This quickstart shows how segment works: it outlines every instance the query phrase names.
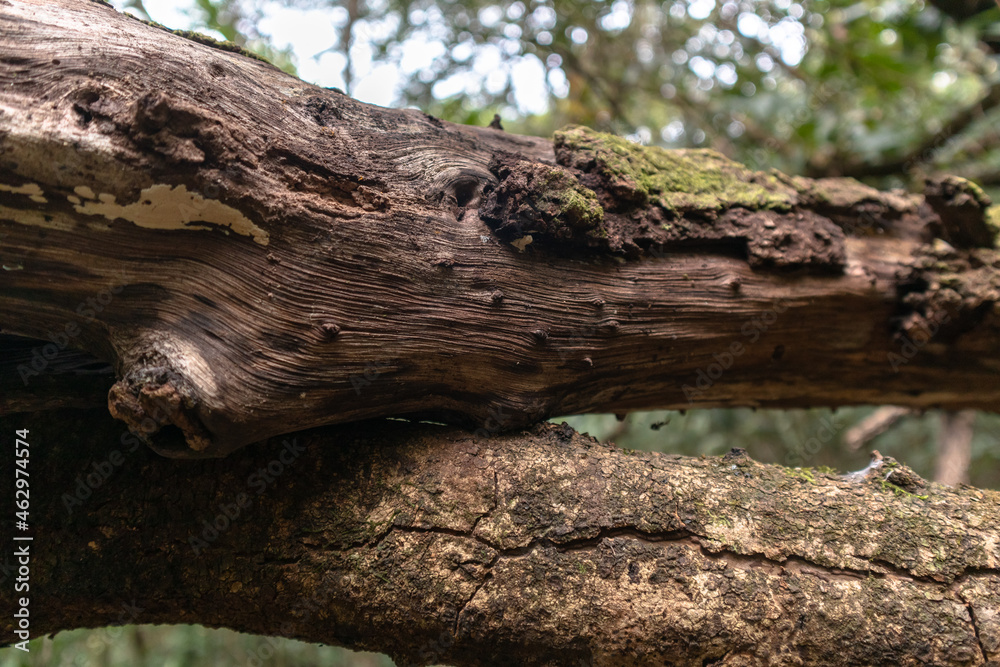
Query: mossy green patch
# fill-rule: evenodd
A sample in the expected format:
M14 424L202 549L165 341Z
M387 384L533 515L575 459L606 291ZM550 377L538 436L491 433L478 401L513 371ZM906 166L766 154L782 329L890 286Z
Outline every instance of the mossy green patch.
M543 178L539 189L544 210L551 212L555 218L576 229L600 230L602 237L607 235L600 227L604 217L604 212L595 193L582 185L564 169L550 169Z
M990 205L990 198L980 186L971 180L956 176L950 176L949 179L960 186L963 191L974 199L979 206L984 208Z
M880 480L881 489L884 491L892 491L896 497L912 497L921 500L926 500L930 497L927 495L921 495L915 494L897 485L885 480Z
M594 171L603 177L613 195L638 206L654 202L671 211L718 210L734 207L753 209L788 210L794 202L794 191L773 175L755 172L712 150L700 149L669 151L658 147L640 146L618 136L596 132L585 127L571 126L555 133L554 138L558 162L587 172Z
M816 484L816 482L812 469L808 468L787 468L783 471L788 476L801 479L811 484Z
M882 202L882 194L874 188L852 178L845 177L812 179L800 177L790 177L772 169L773 174L782 182L793 188L808 201L836 208L849 209L861 202Z
M994 248L1000 250L1000 205L992 205L987 210L985 216L986 224L992 234Z
M492 158L489 169L498 178L498 184L487 193L480 208L480 215L501 238L510 241L519 240L530 234L534 242L544 238L555 242L602 248L608 247L609 233L605 226L605 213L597 194L579 181L573 173L563 167L527 161L513 155L498 156Z

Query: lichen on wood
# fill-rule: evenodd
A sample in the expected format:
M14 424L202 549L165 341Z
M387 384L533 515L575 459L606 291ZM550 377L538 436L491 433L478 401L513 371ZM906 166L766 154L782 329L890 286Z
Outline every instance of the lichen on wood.
M33 437L32 471L48 481L34 500L35 551L44 562L31 576L36 632L115 622L123 598L144 611L136 623L197 622L389 653L402 664L646 665L851 664L985 665L1000 658L1000 558L1000 493L930 483L889 457L852 476L813 471L807 476L756 461L743 449L704 459L622 450L549 423L524 432L482 436L436 425L384 421L315 430L253 446L224 462L204 461L178 465L139 448L121 454L121 427L100 410L19 419ZM106 480L80 500L76 479L92 470L95 454L116 462ZM9 634L13 600L5 595L0 604ZM132 568L135 553L157 554ZM0 461L0 473L10 473L10 458Z

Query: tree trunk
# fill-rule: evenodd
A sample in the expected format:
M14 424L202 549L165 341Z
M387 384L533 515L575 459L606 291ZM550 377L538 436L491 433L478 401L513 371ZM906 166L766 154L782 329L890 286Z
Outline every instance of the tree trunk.
M967 410L956 413L942 413L940 421L940 432L938 438L938 449L935 470L935 481L948 485L968 484L969 480L969 466L972 456L972 444L976 412Z
M494 431L524 426L553 414L740 405L780 407L884 403L903 406L995 409L1000 402L1000 350L997 345L1000 263L986 198L973 184L953 178L933 182L925 196L878 192L851 180L810 180L750 171L709 151L666 152L574 127L556 134L555 142L451 124L411 110L384 110L302 82L262 62L152 27L95 2L23 0L0 3L0 270L2 332L34 339L0 401L4 411L52 406L59 400L38 389L62 348L79 348L111 364L118 378L107 397L112 413L173 456L220 456L253 441L318 425L398 414L420 414ZM76 393L63 397L71 405L86 401Z
M841 476L758 463L738 449L723 457L694 459L621 450L548 423L522 433L481 437L450 427L381 421L319 429L249 447L226 460L178 462L153 455L103 410L62 410L59 420L45 414L0 419L5 452L17 429L28 429L31 517L29 548L31 634L119 623L194 623L387 652L400 664L509 665L995 665L1000 658L1000 493L926 482L891 459L876 458L868 470ZM15 597L0 597L5 639L15 636ZM7 548L3 587L10 589L18 573ZM12 479L14 459L0 456L0 476Z

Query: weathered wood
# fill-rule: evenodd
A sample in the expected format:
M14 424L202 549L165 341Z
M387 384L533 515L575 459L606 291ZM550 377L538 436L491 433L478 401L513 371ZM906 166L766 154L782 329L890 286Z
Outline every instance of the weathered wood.
M484 437L448 427L381 421L316 430L249 447L225 460L178 462L153 455L101 409L0 418L4 450L15 427L30 429L31 518L30 607L32 636L61 629L121 623L196 623L390 653L401 664L500 665L995 665L1000 658L1000 493L926 482L889 458L864 472L845 476L760 464L738 449L726 456L695 459L620 450L554 425L538 425L531 432ZM15 596L3 594L0 605L4 642L14 637ZM13 479L13 458L0 456L0 478ZM10 549L0 559L10 569Z
M987 218L986 202L972 185L955 179L935 183L930 198L872 190L850 180L811 181L749 171L712 153L645 151L577 127L556 135L556 142L449 124L417 112L369 106L289 77L269 65L153 28L95 2L24 0L0 3L0 320L3 332L84 350L112 364L119 378L108 396L111 411L170 455L222 455L247 443L313 426L395 414L421 414L495 431L562 413L744 405L774 407L886 403L906 406L995 409L1000 403L999 258ZM0 399L6 412L30 406L34 367L21 364L17 378L29 392Z
M1000 398L995 234L982 193L961 179L936 179L923 197L874 191L851 181L812 181L750 172L709 152L648 152L577 127L545 140L447 124L419 113L370 107L293 79L262 63L141 24L96 2L0 1L0 412L42 411L0 418L0 449L16 429L30 430L32 632L126 622L195 623L386 651L402 663L499 664L995 664L1000 658L1000 495L928 483L891 459L846 477L758 464L738 450L719 460L627 453L553 426L503 433L554 412L724 405L796 406L871 403L996 409ZM226 461L176 462L154 456L105 410L73 411L107 396L113 414L172 455L220 455L257 441ZM378 421L279 435L322 424L409 412L479 425L479 430ZM5 641L13 637L16 599L0 595ZM0 456L0 478L13 479L14 459ZM12 561L0 559L0 578L10 585Z

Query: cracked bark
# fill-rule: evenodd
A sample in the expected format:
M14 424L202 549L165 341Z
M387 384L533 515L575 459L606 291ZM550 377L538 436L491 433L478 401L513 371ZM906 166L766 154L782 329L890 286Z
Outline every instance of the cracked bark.
M120 622L123 605L133 610L129 623L198 623L386 652L400 664L779 665L814 664L985 665L1000 659L1000 493L927 482L888 457L858 475L822 474L757 463L739 449L724 457L699 459L624 451L555 425L540 425L527 432L486 437L443 426L382 421L312 430L249 447L224 461L175 462L121 442L130 435L103 410L62 411L57 419L50 414L2 418L0 429L29 428L32 456L32 616L34 633ZM79 485L104 465L105 475L85 499ZM10 637L13 599L0 600L5 637ZM10 457L2 457L0 474L12 476Z
M958 178L932 182L925 196L879 192L851 180L811 180L750 171L711 152L647 150L579 127L558 133L553 141L455 125L409 110L379 109L291 78L266 64L159 30L93 2L0 2L0 261L0 332L32 341L0 340L30 354L4 377L0 411L51 407L60 399L31 385L46 382L55 362L46 349L78 348L111 365L118 381L62 397L77 406L107 389L112 412L168 456L220 456L260 439L324 424L400 414L421 414L490 431L522 427L554 414L743 405L778 407L886 403L904 406L995 409L1000 402L999 268L994 211L977 187Z
M977 188L956 178L936 181L924 196L878 192L854 182L756 174L710 153L639 151L578 127L559 133L553 142L449 124L413 111L378 109L292 79L264 64L143 25L98 3L0 0L0 287L0 411L3 429L30 428L33 521L32 604L35 633L121 622L124 603L129 622L194 622L388 652L402 662L469 664L983 664L998 654L998 494L929 484L888 459L859 476L835 477L757 464L737 452L723 460L628 454L552 426L505 434L553 413L726 405L795 406L867 403L995 409L1000 399L995 216ZM401 413L438 416L479 430L373 421L304 432L305 428ZM167 461L148 452L126 426L172 456L238 454L216 461ZM121 418L75 409L97 401ZM13 601L0 599L8 633ZM0 474L12 479L11 460L1 458Z

